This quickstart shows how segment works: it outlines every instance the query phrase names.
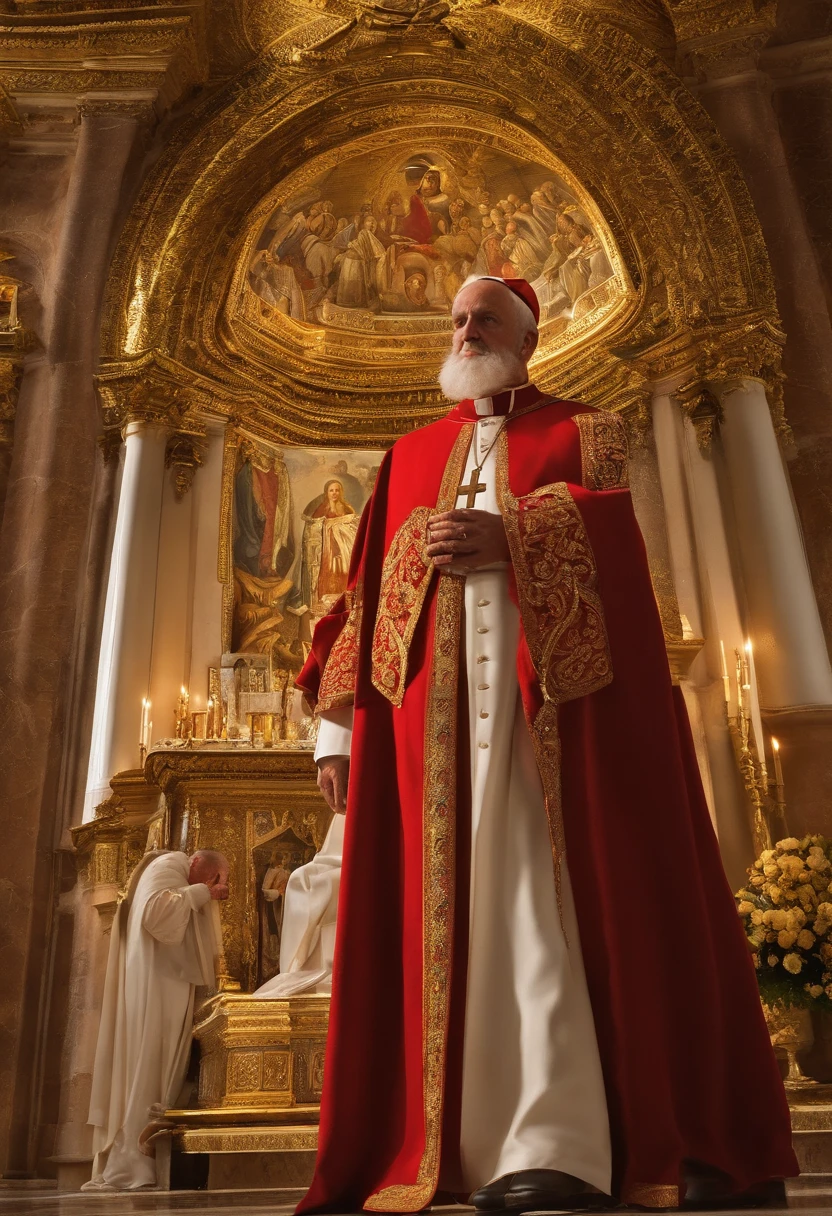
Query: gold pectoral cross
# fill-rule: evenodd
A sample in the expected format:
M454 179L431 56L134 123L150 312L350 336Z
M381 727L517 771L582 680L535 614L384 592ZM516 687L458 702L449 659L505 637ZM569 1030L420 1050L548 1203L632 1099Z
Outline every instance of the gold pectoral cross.
M473 468L469 485L459 485L457 493L457 498L463 494L467 495L466 507L470 509L474 507L478 495L486 491L486 484L479 481L480 468Z

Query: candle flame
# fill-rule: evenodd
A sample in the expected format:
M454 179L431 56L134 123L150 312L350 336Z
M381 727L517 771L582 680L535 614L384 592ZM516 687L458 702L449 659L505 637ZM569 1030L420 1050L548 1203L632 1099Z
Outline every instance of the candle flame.
M775 752L779 752L780 748L779 741L774 737L771 738L772 747Z
M184 685L182 685L181 688L181 696L184 697L186 696L186 690Z
M752 650L752 644L749 638L745 643L745 649L746 653L750 655Z

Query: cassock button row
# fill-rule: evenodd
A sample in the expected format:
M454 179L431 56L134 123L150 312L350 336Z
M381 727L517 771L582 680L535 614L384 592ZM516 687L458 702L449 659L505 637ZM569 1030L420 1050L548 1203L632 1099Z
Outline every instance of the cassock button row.
M478 684L477 689L480 691L484 691L490 689L490 685L486 684Z
M477 657L477 663L479 664L490 661L487 656L482 655Z
M480 742L478 745L480 749L488 749L489 745L487 742Z
M480 715L479 713L480 718L485 719L489 717L489 713L486 711L480 711Z
M482 626L478 627L477 628L477 632L481 634L483 634L489 632L489 631L488 627Z
M482 599L478 601L478 607L484 607L489 605L490 601L486 599Z

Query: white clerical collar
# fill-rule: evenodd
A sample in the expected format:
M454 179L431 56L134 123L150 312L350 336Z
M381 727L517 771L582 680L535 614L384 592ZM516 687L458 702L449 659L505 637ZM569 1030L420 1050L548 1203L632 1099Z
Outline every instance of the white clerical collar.
M474 406L477 415L482 417L494 415L494 397L490 396L477 399L474 399ZM514 406L515 394L519 391L530 386L532 381L528 380L522 384L511 389L511 399L509 404L508 413L511 413ZM497 394L498 397L503 394ZM503 390L507 392L510 390Z

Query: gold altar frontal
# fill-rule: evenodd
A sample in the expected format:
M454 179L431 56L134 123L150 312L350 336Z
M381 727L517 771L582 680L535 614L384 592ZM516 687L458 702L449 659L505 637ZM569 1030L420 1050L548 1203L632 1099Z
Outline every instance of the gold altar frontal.
M191 852L199 848L217 848L228 857L230 897L220 905L223 956L220 961L219 992L202 1003L196 1013L193 1036L201 1049L196 1107L168 1112L177 1129L170 1142L173 1152L207 1154L210 1161L210 1185L234 1185L242 1177L269 1185L304 1186L309 1180L315 1152L329 1007L328 996L304 995L265 1000L251 995L262 979L258 937L260 929L257 855L290 834L311 854L320 850L332 816L317 789L311 748L263 748L212 741L196 746L163 746L150 751L145 768L146 780L164 794L164 822L159 833L169 847Z

